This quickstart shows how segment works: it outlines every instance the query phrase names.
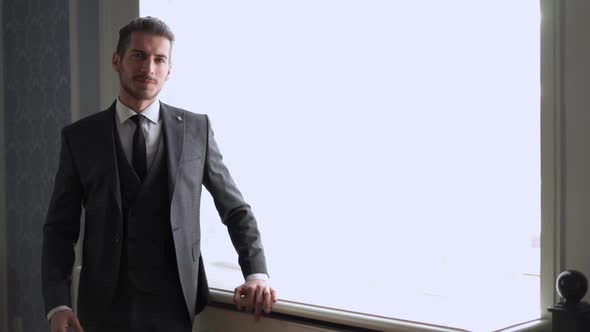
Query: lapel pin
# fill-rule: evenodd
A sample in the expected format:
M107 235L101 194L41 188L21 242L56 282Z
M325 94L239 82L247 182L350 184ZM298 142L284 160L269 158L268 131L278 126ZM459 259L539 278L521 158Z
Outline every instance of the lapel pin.
M178 121L182 121L182 120L181 116L177 115L176 118Z

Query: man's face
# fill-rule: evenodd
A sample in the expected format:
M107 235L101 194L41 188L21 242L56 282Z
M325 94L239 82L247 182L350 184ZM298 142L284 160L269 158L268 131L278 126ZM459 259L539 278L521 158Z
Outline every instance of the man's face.
M151 100L155 98L159 93L168 79L170 74L171 67L170 62L170 53L171 43L166 37L150 34L138 32L132 32L129 45L125 51L122 58L115 52L113 55L112 63L114 68L119 74L121 89L120 93L125 97L135 99L136 101Z

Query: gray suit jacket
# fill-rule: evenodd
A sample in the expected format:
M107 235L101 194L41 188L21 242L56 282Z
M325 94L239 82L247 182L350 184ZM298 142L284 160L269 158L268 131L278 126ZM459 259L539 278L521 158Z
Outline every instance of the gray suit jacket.
M114 139L115 103L108 109L78 121L63 128L59 166L55 179L54 189L43 230L42 265L42 288L46 312L60 305L71 305L70 285L74 256L74 246L79 236L81 207L85 207L85 229L82 253L82 270L79 283L78 314L82 321L96 321L108 306L116 287L121 249L122 223L121 198ZM161 103L161 115L166 143L169 184L170 220L178 265L178 271L188 310L192 317L206 305L206 281L200 250L200 203L202 184L211 194L222 221L228 228L231 240L239 256L239 262L244 276L254 273L267 273L263 249L256 221L249 206L244 200L224 164L207 116L193 113ZM199 280L204 288L199 291Z

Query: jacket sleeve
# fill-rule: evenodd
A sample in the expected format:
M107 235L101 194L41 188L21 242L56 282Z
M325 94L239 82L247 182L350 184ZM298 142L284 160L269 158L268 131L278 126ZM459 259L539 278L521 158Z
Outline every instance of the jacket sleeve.
M79 175L76 169L66 134L67 129L63 128L61 138L61 149L58 170L55 177L54 187L43 229L42 258L42 290L46 313L56 307L64 305L72 307L70 289L73 267L75 256L74 247L79 236L81 207L83 193Z
M239 262L244 278L255 273L264 273L268 275L263 247L256 220L249 205L245 201L235 184L227 168L222 161L222 155L215 141L213 131L207 116L207 145L204 170L203 184L212 196L217 210L223 223L227 226L232 243L239 257Z

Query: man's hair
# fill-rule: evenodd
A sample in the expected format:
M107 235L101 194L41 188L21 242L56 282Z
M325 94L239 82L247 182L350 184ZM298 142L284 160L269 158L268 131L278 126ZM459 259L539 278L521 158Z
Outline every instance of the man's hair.
M132 32L141 32L165 37L171 42L171 48L175 38L173 33L167 24L155 17L148 16L134 19L125 26L119 31L119 39L116 50L117 54L121 57L123 57L124 53L129 46Z

